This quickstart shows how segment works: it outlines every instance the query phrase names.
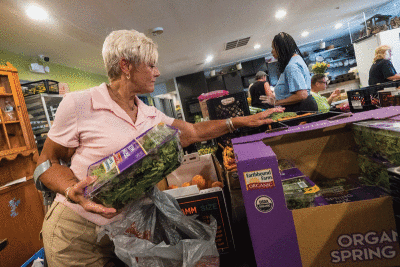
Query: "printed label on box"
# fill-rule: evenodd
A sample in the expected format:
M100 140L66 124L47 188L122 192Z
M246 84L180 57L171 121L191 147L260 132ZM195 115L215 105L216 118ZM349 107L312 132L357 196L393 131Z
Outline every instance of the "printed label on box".
M257 198L255 201L255 206L257 210L263 213L267 213L271 211L273 211L272 210L274 206L273 200L269 197L264 195L262 195L258 197Z
M216 192L211 192L204 195L198 195L181 198L177 200L183 213L189 216L193 215L197 215L196 219L202 222L209 224L210 222L210 216L217 220L217 229L216 236L215 240L217 248L220 253L227 253L232 252L234 248L233 243L233 239L231 231L230 226L229 220L222 191Z
M244 172L244 176L246 184L246 189L247 191L251 190L262 189L266 189L275 187L275 185L271 169L262 169L264 170L260 170L248 172Z
M392 229L391 230L379 232L371 231L364 233L342 234L337 239L337 243L339 246L338 250L331 251L330 255L332 263L343 263L360 262L384 259L392 259L396 257L398 253L398 249L396 249L398 236L398 232Z

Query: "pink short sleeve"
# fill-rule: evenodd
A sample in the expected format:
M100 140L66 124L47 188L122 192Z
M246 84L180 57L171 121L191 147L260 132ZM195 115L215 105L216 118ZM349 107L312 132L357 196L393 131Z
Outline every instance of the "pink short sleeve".
M72 94L67 94L60 103L56 113L54 122L47 136L53 141L65 147L79 147L79 140L77 124L77 117L75 103Z
M170 117L166 115L162 112L155 108L156 112L156 117L160 118L162 122L168 125L172 125L172 123L173 123L175 119Z

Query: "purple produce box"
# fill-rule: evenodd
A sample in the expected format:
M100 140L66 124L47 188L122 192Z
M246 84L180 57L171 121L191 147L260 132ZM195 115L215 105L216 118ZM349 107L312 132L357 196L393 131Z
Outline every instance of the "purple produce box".
M352 114L347 114L349 117L326 120L293 127L278 132L264 133L233 139L232 142L237 161L238 173L251 237L256 260L258 266L310 266L307 262L309 256L302 255L294 221L293 212L299 213L306 210L321 211L350 203L328 205L323 198L315 200L322 206L291 211L286 206L282 183L283 179L302 173L312 180L323 177L332 178L358 174L357 155L354 151L355 142L349 125L355 122L370 119L383 119L400 114L400 107L390 107L380 109ZM293 159L298 169L280 171L278 165L278 159ZM355 190L353 196L359 200L373 198L377 195L363 189ZM347 263L335 265L329 260L318 266L353 266ZM365 220L379 220L380 218L366 214ZM363 224L355 221L356 227ZM393 225L395 225L393 215L383 215L393 217ZM382 266L392 266L382 262ZM324 255L312 255L319 258ZM308 255L314 252L308 250ZM364 266L377 266L367 264ZM327 233L328 239L331 233ZM379 213L379 209L374 211ZM325 257L329 259L329 254Z

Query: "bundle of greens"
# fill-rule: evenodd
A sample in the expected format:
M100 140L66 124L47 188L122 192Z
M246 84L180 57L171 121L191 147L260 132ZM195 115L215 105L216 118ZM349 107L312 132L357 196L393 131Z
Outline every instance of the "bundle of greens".
M390 190L389 174L387 169L394 166L387 162L376 159L363 155L358 155L358 159L359 165L361 172L360 182L366 185L379 186Z
M287 207L289 210L300 209L314 206L314 202L316 194L319 190L317 186L312 185L305 177L299 177L283 180L282 179L282 184L285 198Z
M253 115L263 111L263 109L255 107L249 106L250 114Z
M273 113L268 117L271 119L272 119L276 121L278 121L278 119L289 118L289 117L293 117L297 116L297 113L293 112L284 112L280 113L277 112Z
M179 167L182 161L183 155L182 149L177 135L177 131L165 125L158 125L147 132L138 139L133 141L124 148L112 155L89 167L88 175L97 177L96 182L86 188L85 195L89 198L108 207L112 207L119 209L123 207L130 202L140 197L151 189L166 176Z
M400 165L400 129L398 125L399 123L395 121L385 121L373 120L371 121L361 122L353 124L353 129L354 137L360 153L376 157L385 159L396 165Z
M290 210L301 209L311 207L315 206L314 205L314 203L315 197L310 195L288 195L286 196L285 196L287 208Z

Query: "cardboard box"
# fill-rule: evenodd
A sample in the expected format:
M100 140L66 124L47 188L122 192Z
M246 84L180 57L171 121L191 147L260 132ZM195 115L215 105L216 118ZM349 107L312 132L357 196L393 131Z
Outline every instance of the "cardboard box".
M205 223L210 223L210 216L217 220L216 245L220 254L232 252L234 247L233 238L230 226L224 195L222 189L218 187L210 189L202 190L199 194L186 197L178 197L177 200L184 214L189 215L198 215L197 219Z
M285 159L292 160L298 169L317 184L324 179L334 179L338 177L358 175L359 171L357 160L357 154L354 150L355 143L350 125L357 121L372 119L383 119L400 114L400 108L392 107L354 114L350 117L331 121L327 120L289 128L281 132L265 133L234 139L232 141L237 160L238 172L257 266L372 266L400 266L400 251L394 217L391 197L384 197L347 203L335 204L289 211L286 207L282 184L282 178L278 166L278 160Z
M209 114L207 104L207 100L201 100L203 101L199 101L200 105L200 107L202 114L203 118L208 118L209 116Z
M219 187L200 190L194 185L192 186L166 190L164 192L168 193L176 198L183 212L187 215L198 215L197 219L205 223L209 223L211 214L217 221L216 245L220 254L230 253L234 251L234 242L223 189ZM217 181L223 181L223 172L222 168L214 155L210 154L199 156L197 152L192 154L185 155L182 165L176 170L166 177L168 185L175 185L180 186L186 182L190 182L195 175L202 175L208 184Z

